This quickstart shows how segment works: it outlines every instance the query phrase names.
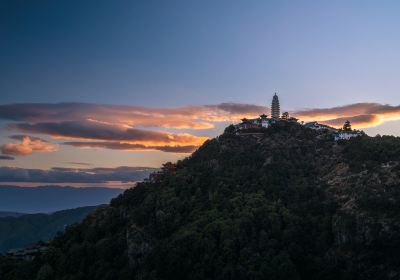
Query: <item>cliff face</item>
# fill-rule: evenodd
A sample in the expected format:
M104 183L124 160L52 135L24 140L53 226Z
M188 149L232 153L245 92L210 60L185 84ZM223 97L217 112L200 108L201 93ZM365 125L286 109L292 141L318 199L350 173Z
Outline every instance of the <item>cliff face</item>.
M392 137L371 138L366 136L336 143L330 135L288 123L280 123L257 134L235 135L229 127L224 134L207 142L190 157L178 163L176 169L166 170L155 180L142 183L112 201L110 207L100 210L56 239L49 253L23 269L19 268L20 277L39 273L54 279L400 279L400 194L399 183L400 139Z

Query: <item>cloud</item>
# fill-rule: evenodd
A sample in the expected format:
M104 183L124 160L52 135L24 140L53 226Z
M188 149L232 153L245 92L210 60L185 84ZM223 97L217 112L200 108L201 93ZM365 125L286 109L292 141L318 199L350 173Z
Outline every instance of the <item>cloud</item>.
M266 107L249 104L223 103L215 105L195 106L187 106L175 108L151 108L135 106L104 105L98 104L76 103L59 103L55 104L41 103L26 103L24 104L16 104L0 105L0 119L4 119L25 122L61 122L90 120L102 123L126 125L131 127L135 126L156 127L183 129L208 129L214 127L214 122L235 121L243 117L250 117L259 115L267 110Z
M24 104L16 104L0 105L0 119L13 121L7 128L29 134L47 135L53 138L66 140L65 145L84 148L98 148L133 151L142 150L153 150L176 153L191 153L209 137L194 135L193 130L207 130L203 133L211 133L209 129L218 127L216 124L238 122L242 117L252 118L269 111L267 107L250 104L226 103L198 106L186 106L174 108L157 108L79 103L59 103L55 104L41 103L28 103ZM338 127L342 125L345 120L350 120L354 128L364 128L378 125L386 121L400 119L400 106L394 106L376 103L356 103L349 105L318 109L308 109L291 112L294 116L304 121L317 121ZM0 147L4 154L15 155L25 155L36 151L40 152L53 151L57 149L55 144L30 136L14 136L13 139L21 142L6 144ZM182 129L186 129L187 133L179 133Z
M231 103L222 103L215 105L205 105L205 107L215 109L215 108L229 113L236 114L244 114L255 113L255 112L260 114L266 111L267 107L251 104L235 103L229 102Z
M175 108L151 108L136 106L127 106L75 103L40 104L27 103L21 104L0 105L0 119L15 121L8 128L25 133L47 135L53 138L75 140L64 144L77 147L94 148L102 148L124 150L155 150L174 153L190 153L203 143L208 137L194 135L187 133L177 133L176 129L207 129L214 128L216 123L223 122L235 122L244 117L251 117L256 116L266 111L265 107L251 104L223 103L214 105L194 106L186 106ZM24 146L20 147L15 144L9 144L5 152L19 154L27 154L31 151ZM174 132L169 132L173 128Z
M315 120L335 126L341 126L346 119L352 122L353 127L362 128L376 126L386 121L400 119L400 106L394 106L376 103L356 103L343 106L329 108L315 109L310 109L293 112L296 117L302 120L307 121Z
M342 117L334 119L321 121L321 123L336 127L340 127L343 126L344 122L348 120L349 121L350 121L353 127L368 127L377 125L381 123L382 123L382 119L379 116L375 115L360 115L358 116L346 117Z
M0 148L1 152L6 155L29 155L35 152L52 152L56 151L58 146L55 144L39 138L25 135L15 135L10 137L21 142L17 143L10 143L1 145Z
M4 155L0 155L0 160L13 160L16 158L13 157Z
M48 170L38 169L12 168L13 167L0 167L0 182L29 182L52 183L104 183L113 181L132 182L140 181L149 176L149 174L158 169L143 167L128 167L106 168L92 168L88 169L78 168L58 168L56 167Z
M90 166L93 164L82 162L65 162L65 163L70 165L85 166Z
M102 148L118 150L135 151L157 150L159 151L177 153L191 153L196 150L197 146L193 145L179 146L180 145L174 146L147 146L140 144L134 144L119 142L109 142L95 141L93 142L64 142L63 144L77 147L92 148Z
M229 103L222 103L214 105L192 106L186 106L174 108L154 108L135 106L108 105L81 103L58 103L54 104L44 103L27 103L23 104L16 104L0 105L0 119L3 119L34 124L42 123L71 124L84 121L106 125L123 126L129 128L145 127L149 128L188 129L207 129L214 128L217 122L235 122L244 117L254 117L269 111L267 107L251 104ZM400 106L375 103L356 103L347 105L328 108L307 109L293 112L293 115L304 121L314 120L335 123L342 119L354 119L354 126L363 127L376 126L387 120L400 119Z
M11 125L10 127L26 133L36 133L48 135L56 138L90 140L119 141L131 144L139 144L147 146L162 145L174 146L185 145L200 146L208 137L200 137L185 133L180 133L180 134L132 128L128 128L118 125L112 125L89 121L83 121L79 122L75 121L71 122L50 123L19 123Z

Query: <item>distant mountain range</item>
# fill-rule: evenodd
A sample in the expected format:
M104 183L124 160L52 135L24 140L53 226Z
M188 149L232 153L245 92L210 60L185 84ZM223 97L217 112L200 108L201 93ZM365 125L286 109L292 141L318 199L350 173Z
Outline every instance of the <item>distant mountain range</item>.
M53 238L58 232L62 232L66 226L79 222L91 212L95 210L98 206L91 206L87 207L82 207L74 209L59 211L52 214L32 214L22 215L18 213L7 213L21 216L15 217L0 217L0 254L6 252L11 249L20 248L40 240L47 241ZM0 215L7 214L4 212L0 212Z
M0 212L0 218L7 217L17 217L27 214L25 213L14 212L0 211Z
M109 203L111 199L117 196L125 190L121 189L100 187L81 188L58 186L23 187L13 186L0 186L0 217L9 216L11 212L16 212L12 216L19 216L16 213L49 213L57 211L85 206L92 206Z

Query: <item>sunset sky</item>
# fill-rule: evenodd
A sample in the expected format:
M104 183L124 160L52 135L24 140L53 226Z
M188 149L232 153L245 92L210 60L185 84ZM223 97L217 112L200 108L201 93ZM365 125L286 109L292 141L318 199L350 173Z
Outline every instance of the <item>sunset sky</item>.
M100 167L120 173L118 167L159 167L164 161L174 161L185 157L208 138L218 135L226 125L236 122L243 117L254 117L264 112L268 113L273 92L278 92L282 109L305 121L318 120L337 126L350 118L354 127L365 130L369 135L382 134L400 135L400 31L400 1L200 1L23 1L4 0L0 4L0 181L31 181L26 172L33 169L62 172L105 172ZM122 179L119 174L109 181Z

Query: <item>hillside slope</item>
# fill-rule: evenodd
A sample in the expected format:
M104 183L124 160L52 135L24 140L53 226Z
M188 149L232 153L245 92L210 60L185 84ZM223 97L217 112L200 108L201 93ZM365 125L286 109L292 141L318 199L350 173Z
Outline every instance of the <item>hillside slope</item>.
M98 211L53 241L52 248L46 255L32 263L4 264L0 271L11 279L45 279L298 279L399 279L400 275L400 164L400 139L393 137L361 137L342 142L333 142L331 135L288 123L280 123L255 135L235 135L230 127L219 137L208 141L190 157L178 163L176 170L166 171L154 181L143 182L113 200L110 206Z

